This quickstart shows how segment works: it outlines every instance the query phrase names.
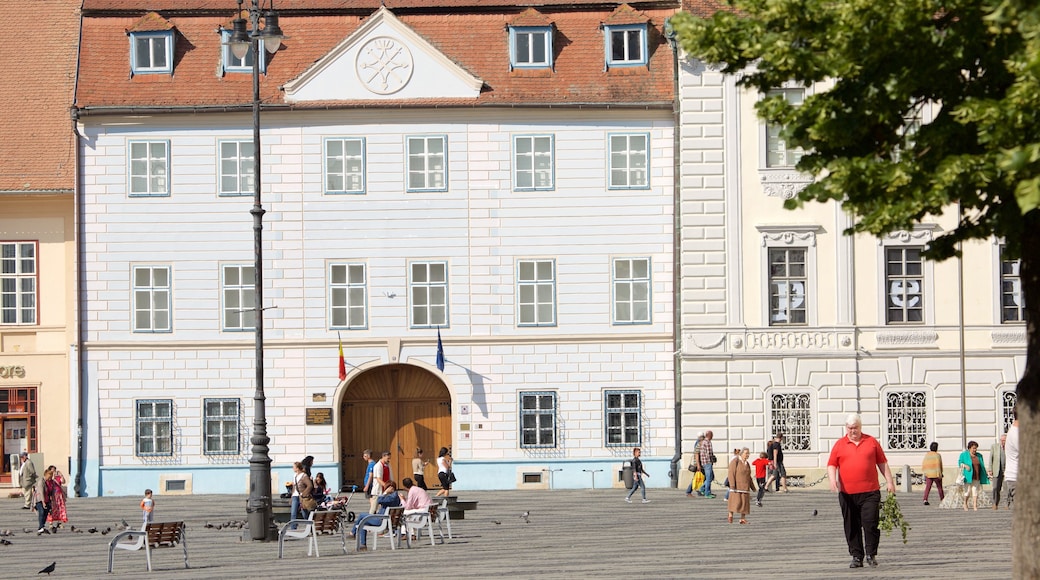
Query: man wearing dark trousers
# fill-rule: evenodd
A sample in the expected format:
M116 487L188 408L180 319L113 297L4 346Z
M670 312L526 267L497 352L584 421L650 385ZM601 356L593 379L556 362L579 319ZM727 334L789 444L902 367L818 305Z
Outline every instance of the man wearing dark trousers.
M885 478L887 491L895 494L895 483L887 459L878 441L862 432L862 422L859 414L851 414L847 417L845 427L846 435L837 441L832 448L828 462L828 475L831 491L837 493L844 522L844 529L848 547L852 560L849 567L877 566L876 556L880 539L879 514L881 499L878 477L879 469Z

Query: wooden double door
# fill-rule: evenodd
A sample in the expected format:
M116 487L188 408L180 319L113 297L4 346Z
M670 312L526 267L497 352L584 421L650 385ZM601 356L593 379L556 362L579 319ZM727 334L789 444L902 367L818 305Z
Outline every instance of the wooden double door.
M452 426L450 394L440 379L432 373L421 368L403 364L381 366L364 372L350 383L341 402L340 417L341 480L345 491L356 485L361 490L367 465L361 456L365 449L372 449L374 458L378 461L383 451L390 451L392 476L399 485L403 477L412 477L412 461L417 447L422 448L430 463L425 472L427 487L438 488L436 460L438 450L442 447L451 447Z

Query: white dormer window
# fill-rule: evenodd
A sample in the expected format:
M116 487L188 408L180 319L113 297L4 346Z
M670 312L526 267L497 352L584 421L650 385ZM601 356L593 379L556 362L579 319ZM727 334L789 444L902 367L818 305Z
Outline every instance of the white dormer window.
M509 27L510 41L511 65L516 68L548 68L552 66L552 40L551 27Z
M173 30L168 31L134 32L130 34L132 72L136 74L149 73L172 73L173 59Z
M643 24L627 25L605 26L606 60L608 66L624 66L645 65L647 61L647 26Z
M253 64L253 52L250 48L241 59L235 56L229 43L231 32L230 30L221 30L222 65L225 72L242 72L251 73ZM259 68L260 72L266 72L266 53L261 42Z

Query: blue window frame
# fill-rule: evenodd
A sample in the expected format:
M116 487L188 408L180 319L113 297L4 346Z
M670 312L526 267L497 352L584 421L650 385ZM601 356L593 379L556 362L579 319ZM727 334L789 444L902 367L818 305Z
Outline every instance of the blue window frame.
M636 390L609 390L604 393L605 430L605 443L607 447L628 447L641 445L641 393Z
M517 298L518 326L556 326L555 313L555 264L553 260L517 260Z
M651 307L650 295L651 289L651 271L649 258L618 258L613 261L613 278L614 324L618 325L629 324L649 324L651 320Z
M419 328L443 327L448 325L448 293L447 266L446 262L415 262L410 264L409 281L409 288L411 312L411 328Z
M329 312L331 328L336 329L367 329L367 305L366 294L367 290L366 267L365 263L345 263L343 264L331 264L329 272Z
M128 145L129 167L129 196L170 196L169 178L170 154L170 141L130 141Z
M239 399L212 399L206 398L204 402L204 434L205 442L204 455L238 455L240 451L240 403Z
M554 189L554 141L552 135L516 135L514 139L514 189L518 191L549 190Z
M609 159L609 189L648 189L650 185L648 177L649 155L649 135L645 133L638 134L612 134L608 135Z
M254 195L255 162L254 143L250 141L222 141L218 142L219 156L219 196L237 196Z
M173 30L167 31L135 32L130 33L131 66L133 74L166 73L172 73L173 61Z
M253 63L252 50L247 51L246 55L240 59L235 56L229 43L231 32L230 30L221 30L222 65L225 72L238 72L251 73ZM260 57L259 66L260 72L266 72L266 52L261 41L259 48Z
M133 332L171 332L171 280L169 266L134 266L133 271Z
M253 265L225 265L222 269L223 317L223 330L228 331L255 331L256 318L255 303L255 270Z
M136 455L141 456L169 456L173 454L172 443L172 400L137 400L135 407L135 439Z
M363 194L365 190L365 140L361 138L327 138L324 143L325 155L324 171L325 175L325 186L327 194Z
M557 422L556 393L552 392L520 392L520 448L553 448L557 446L556 426Z
M553 66L552 27L509 27L511 65L516 68L549 68Z
M447 187L446 172L447 150L447 136L410 136L406 138L407 158L407 191L446 191Z
M647 55L647 24L636 24L634 25L627 25L605 26L605 48L607 66L627 66L644 65L648 62Z

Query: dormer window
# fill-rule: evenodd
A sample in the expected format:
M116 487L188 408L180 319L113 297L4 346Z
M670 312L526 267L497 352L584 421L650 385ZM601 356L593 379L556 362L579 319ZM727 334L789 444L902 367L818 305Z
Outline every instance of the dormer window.
M225 72L252 72L253 60L253 52L250 48L242 58L236 57L229 42L231 34L231 30L221 30L222 65ZM266 72L266 51L261 49L259 67L260 72Z
M548 68L552 66L552 27L547 26L543 27L509 27L510 41L511 65L516 68Z
M172 73L173 55L173 30L144 32L130 32L132 73L136 74L149 73Z
M633 25L605 25L606 59L608 66L626 66L645 65L647 61L647 26L643 24Z

